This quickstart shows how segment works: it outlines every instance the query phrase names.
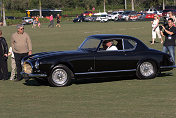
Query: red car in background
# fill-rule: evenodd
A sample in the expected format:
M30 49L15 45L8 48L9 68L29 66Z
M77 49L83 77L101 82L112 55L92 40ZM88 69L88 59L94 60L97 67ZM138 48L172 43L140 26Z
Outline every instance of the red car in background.
M92 11L85 11L83 14L83 16L86 16L90 14L94 14L93 13Z
M133 21L138 20L138 15L137 14L133 14L129 16L129 19Z
M154 19L154 15L156 14L146 14L145 18L148 19ZM160 15L157 16L162 17Z

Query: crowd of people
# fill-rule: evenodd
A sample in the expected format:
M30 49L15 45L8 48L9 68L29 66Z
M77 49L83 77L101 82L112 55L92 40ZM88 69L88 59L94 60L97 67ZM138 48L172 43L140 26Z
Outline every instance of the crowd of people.
M47 26L50 27L54 27L54 23L53 16L52 13L49 18L50 22L51 23ZM61 21L60 18L61 20L60 14L57 14L56 19L57 22L56 27L58 26L61 27L60 22Z
M35 30L36 26L39 28L41 27L41 24L39 20L39 17L38 16L33 18L32 28L34 28ZM48 28L51 27L53 28L54 26L54 19L52 13L49 18L50 24L49 22ZM60 22L61 22L61 18L60 14L57 14L56 19L56 27L61 27Z
M32 45L30 37L25 31L24 33L24 26L20 24L18 25L17 26L17 32L13 33L11 37L11 45L8 50L8 46L5 39L2 35L2 30L0 30L0 80L8 80L8 69L7 62L8 56L12 55L11 56L11 73L10 80L20 81L22 78L20 73L22 70L21 61L24 57L32 54ZM175 16L173 16L172 12L168 12L168 16L166 25L161 25L159 26L160 19L159 18L156 14L154 17L154 19L155 20L151 21L152 25L152 40L151 45L155 44L156 36L157 35L160 40L161 44L163 44L163 52L168 53L170 54L175 64L175 51L176 29L175 24L176 20ZM104 42L104 44L106 48L106 50L119 50L113 46L111 41ZM50 17L50 25L49 23L48 27L54 27L53 16L52 14ZM56 27L58 26L61 27L60 24L60 15L57 15L56 20L57 18L57 22ZM33 24L33 28L35 28L34 25L38 25L39 28L40 26L38 19L37 18L34 20L36 23L37 24ZM163 41L162 37L165 37L165 40ZM15 75L17 69L17 78Z

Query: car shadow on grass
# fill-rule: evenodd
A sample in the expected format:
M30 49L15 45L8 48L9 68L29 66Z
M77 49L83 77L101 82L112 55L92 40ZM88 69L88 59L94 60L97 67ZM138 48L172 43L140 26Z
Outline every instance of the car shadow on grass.
M31 80L26 80L23 84L27 86L49 86L49 83L47 82L41 82L37 81L34 79L29 79Z
M164 73L160 73L156 76L158 77L162 77L173 76L173 73L171 72L168 72Z
M124 76L122 77L108 77L104 78L106 77L102 78L88 78L90 79L81 78L73 81L72 84L85 84L98 83L111 82L116 81L129 80L133 80L138 78L135 76Z
M96 78L88 78L90 79L84 78L74 79L72 82L72 84L76 84L77 85L82 84L86 84L99 83L110 82L117 81L130 80L139 79L135 76L122 76L120 77L112 77ZM50 86L48 82L44 81L46 82L42 81L41 82L34 80L36 79L31 79L24 82L26 83L23 83L24 85L29 86ZM156 76L160 78L161 78L169 76L173 76L173 73L171 72L167 72L165 73L161 73ZM163 78L166 79L168 78Z

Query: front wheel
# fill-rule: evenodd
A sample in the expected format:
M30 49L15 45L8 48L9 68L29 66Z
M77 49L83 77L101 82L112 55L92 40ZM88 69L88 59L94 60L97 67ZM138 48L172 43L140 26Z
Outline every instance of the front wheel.
M140 63L137 68L136 74L139 79L151 79L156 77L157 73L157 67L155 63L151 61L145 61L141 63Z
M58 87L66 86L70 85L72 77L71 74L72 76L72 71L67 67L64 65L59 65L55 67L51 73L50 78L49 76L48 80L51 85L51 86Z

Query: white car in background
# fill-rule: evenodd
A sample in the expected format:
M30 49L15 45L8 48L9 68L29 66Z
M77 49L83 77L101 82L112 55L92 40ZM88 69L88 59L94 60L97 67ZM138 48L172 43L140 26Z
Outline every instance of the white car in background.
M125 11L115 11L113 12L109 15L108 16L109 20L112 20L117 21L119 19L119 15L123 13Z
M108 21L108 14L105 12L98 12L100 13L96 13L93 15L97 17L96 20L97 21L101 21L102 19L106 19L106 16Z
M105 15L101 15L100 18L100 22L107 22L109 19L107 14L103 14Z
M144 11L148 14L156 14L161 15L161 14L158 10L154 8L149 8L151 9L147 9Z
M22 19L22 23L23 25L32 24L33 23L33 19L30 17L23 17Z

